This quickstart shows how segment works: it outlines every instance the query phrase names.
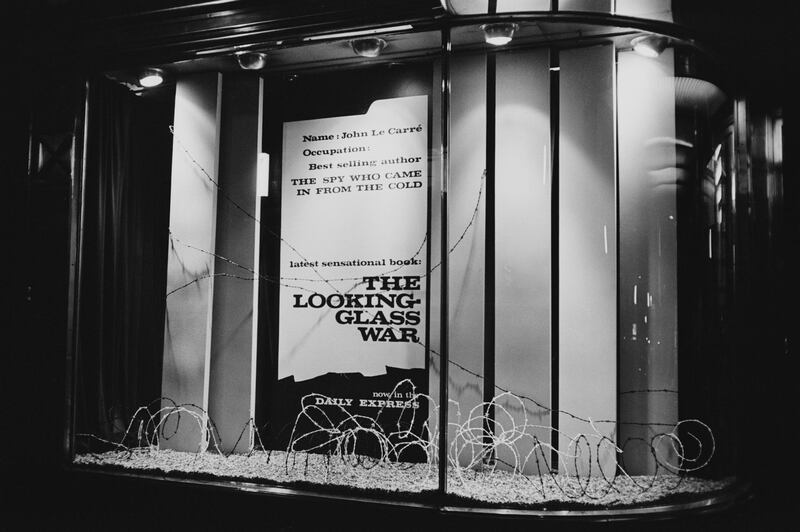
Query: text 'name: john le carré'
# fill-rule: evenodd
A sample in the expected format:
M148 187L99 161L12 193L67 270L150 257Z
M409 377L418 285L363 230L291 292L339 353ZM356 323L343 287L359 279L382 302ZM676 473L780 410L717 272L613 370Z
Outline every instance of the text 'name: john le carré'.
M357 138L372 136L395 135L401 134L420 133L424 130L422 124L418 124L410 127L391 127L387 129L375 129L361 130L343 131L337 134L307 135L302 136L302 142L315 142Z

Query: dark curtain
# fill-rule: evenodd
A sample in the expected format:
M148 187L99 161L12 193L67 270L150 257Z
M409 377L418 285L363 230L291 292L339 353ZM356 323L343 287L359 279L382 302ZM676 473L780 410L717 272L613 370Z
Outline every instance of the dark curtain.
M79 314L78 370L76 377L76 431L118 441L135 410L160 396L166 278L172 137L169 128L173 115L174 88L163 88L138 96L121 86L104 78L91 82L90 92L85 174L83 236ZM93 446L91 438L80 436L75 439L77 452Z

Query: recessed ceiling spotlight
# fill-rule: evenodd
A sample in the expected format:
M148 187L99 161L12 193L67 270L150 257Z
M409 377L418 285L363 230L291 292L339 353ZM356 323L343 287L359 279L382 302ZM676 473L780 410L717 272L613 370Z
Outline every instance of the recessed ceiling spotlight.
M261 70L266 64L266 54L261 52L241 51L237 51L235 54L237 61L240 67L245 70Z
M358 55L364 57L373 58L379 56L388 43L383 39L378 37L366 37L364 38L355 39L350 42L353 51Z
M635 52L643 57L654 58L658 57L665 49L668 43L667 38L656 35L644 35L632 39L631 44Z
M141 72L138 81L141 86L147 88L155 87L162 84L164 80L164 73L161 69L155 68L147 68Z
M494 23L481 26L485 36L485 42L495 46L501 46L509 43L513 39L514 33L518 30L519 26L514 23Z

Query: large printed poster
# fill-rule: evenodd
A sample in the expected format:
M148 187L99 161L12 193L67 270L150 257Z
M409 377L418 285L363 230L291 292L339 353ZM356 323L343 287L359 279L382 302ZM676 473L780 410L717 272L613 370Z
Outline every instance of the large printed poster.
M424 368L424 319L426 218L428 186L427 138L427 96L414 96L375 101L366 114L290 122L284 125L281 220L281 238L291 246L282 253L280 276L286 282L280 293L280 317L278 378L293 377L297 382L329 373L359 373L365 376L386 374L386 368Z
M397 418L421 406L411 399L411 389L423 394L427 388L425 333L426 329L428 173L428 95L376 99L363 114L284 122L283 129L280 216L281 237L277 375L282 401L300 403L309 394L321 394L313 399L321 406L332 405L363 416L380 415L387 425L397 425ZM427 417L427 404L415 417L416 432ZM295 415L302 405L286 405L282 411ZM400 381L406 381L401 394L390 393Z

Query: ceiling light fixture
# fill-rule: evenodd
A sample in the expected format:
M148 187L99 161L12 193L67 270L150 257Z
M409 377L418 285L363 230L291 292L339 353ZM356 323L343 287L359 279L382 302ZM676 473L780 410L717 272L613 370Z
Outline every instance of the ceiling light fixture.
M635 52L643 57L654 58L658 57L665 49L668 43L667 39L664 37L656 35L644 35L632 39L631 44Z
M494 23L481 26L485 36L485 43L497 46L502 46L509 43L513 38L515 31L520 27L514 23Z
M368 37L366 38L355 39L350 42L353 51L358 55L364 57L373 58L379 56L383 50L387 46L387 42L383 39L378 37Z
M141 72L138 81L141 86L147 88L151 88L162 84L164 80L164 73L161 69L155 68L147 68Z
M234 54L240 67L245 70L261 70L266 64L266 54L261 52L239 51Z

